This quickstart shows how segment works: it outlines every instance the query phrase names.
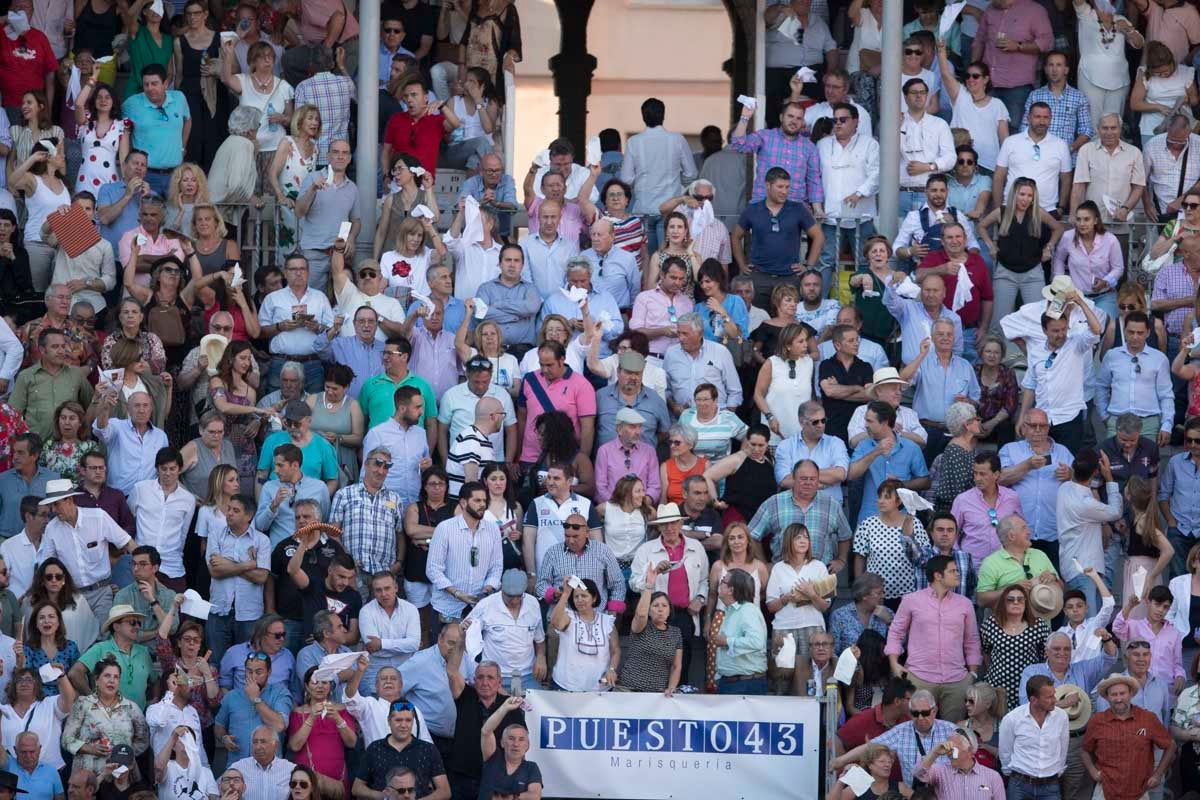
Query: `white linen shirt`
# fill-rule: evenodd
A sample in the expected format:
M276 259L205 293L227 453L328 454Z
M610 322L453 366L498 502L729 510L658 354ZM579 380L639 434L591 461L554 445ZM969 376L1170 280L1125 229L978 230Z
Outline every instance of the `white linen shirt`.
M1059 533L1060 552L1059 556L1060 574L1063 580L1068 582L1082 575L1074 565L1076 559L1084 569L1091 567L1101 574L1105 572L1104 550L1101 527L1103 523L1120 519L1122 507L1122 496L1117 484L1111 481L1106 484L1108 503L1103 503L1094 497L1091 489L1069 480L1060 486L1056 500L1056 517Z
M148 545L156 548L162 560L160 569L168 578L180 578L186 574L183 562L183 551L186 534L196 506L196 497L181 484L169 495L165 494L158 480L154 478L137 483L128 497L128 504L136 519L138 544L142 546Z
M1029 702L1010 710L1000 721L999 742L1000 761L1005 775L1011 775L1015 772L1034 778L1052 778L1065 772L1069 739L1069 719L1065 710L1055 707L1045 718L1041 727L1034 721L1029 711Z
M151 705L146 709L145 718L150 731L151 745L155 753L160 752L170 738L173 731L179 726L185 726L194 731L197 737L201 736L202 728L198 713L190 703L186 704L181 708L175 705L169 697ZM200 755L202 764L209 766L206 750L201 746Z
M294 306L306 305L306 313L314 316L317 322L325 326L331 325L334 319L332 309L324 294L308 288L299 300L291 288L285 287L267 294L259 310L259 323L264 326L278 324L292 319ZM319 334L302 327L287 331L280 331L270 339L269 350L274 355L289 356L302 356L313 354L313 341Z
M366 295L349 281L337 295L338 304L336 313L345 317L339 335L344 337L355 336L354 315L360 307L367 306L376 311L379 319L401 324L405 321L406 317L403 305L395 298L381 293L373 296ZM382 325L377 325L376 340L384 343L388 337Z
M360 694L345 697L346 709L359 723L363 736L362 741L365 746L390 735L390 727L387 720L390 712L391 703L381 698L374 696L367 697ZM415 713L415 723L413 731L416 738L432 744L432 736L426 723L424 713L414 705Z
M1022 382L1022 389L1034 390L1035 406L1045 411L1052 426L1068 422L1076 418L1086 407L1084 388L1087 367L1092 361L1094 347L1100 338L1086 328L1083 332L1071 333L1062 347L1037 359L1030 358L1028 368Z
M482 658L498 663L503 677L515 674L526 675L532 672L536 656L535 643L545 642L545 631L538 601L528 593L522 594L522 605L515 619L504 603L504 597L499 591L480 600L467 617L470 624L480 626L482 638Z
M906 172L909 162L932 163L936 164L939 172L948 172L954 167L956 159L953 137L948 124L938 117L925 113L919 121L913 120L907 111L904 111L901 125L900 180L901 188L917 187L923 189L929 173L911 176Z
M400 666L419 649L421 635L419 613L416 607L406 599L396 598L396 605L390 616L375 599L362 606L359 616L360 637L364 643L371 637L380 638L381 649L369 654L370 660L380 666Z
M854 228L861 217L873 218L876 213L876 196L879 190L880 150L878 143L868 134L859 130L844 147L834 136L825 136L817 144L821 167L822 182L825 194L824 209L827 217L823 222L832 222L829 218L848 218L841 223L841 227ZM863 198L853 207L843 207L843 200L856 192Z
M454 297L464 301L474 297L479 286L484 283L498 278L500 274L499 259L501 244L494 239L490 247L484 248L482 243L465 244L462 239L448 234L443 240L448 251L453 255L455 263L454 276Z
M1042 209L1052 213L1060 203L1059 180L1060 174L1073 172L1072 160L1068 144L1054 134L1048 133L1037 144L1029 137L1028 130L1007 137L1001 145L996 166L1009 169L1003 196L1007 197L1018 177L1026 177L1035 180Z
M213 613L226 614L233 610L236 622L255 621L264 613L264 586L250 580L241 574L225 578L213 578L211 582L210 597ZM219 555L239 563L249 559L250 549L254 549L257 568L270 571L272 548L268 537L251 526L241 535L234 534L227 524L214 534L208 537L206 556Z
M107 544L111 543L119 549L125 548L132 538L112 518L105 510L97 508L77 508L77 519L74 528L56 517L50 519L44 532L41 556L43 560L53 557L61 559L78 587L89 587L103 580L112 578Z
M110 418L105 428L100 428L97 421L93 423L93 432L106 446L108 453L108 485L128 495L139 481L152 479L156 476L155 459L159 450L170 445L165 432L151 424L144 434L138 434L129 418L117 419Z
M40 547L35 547L28 537L26 532L23 528L20 533L0 543L0 555L9 569L9 590L18 598L22 598L31 587L34 576L35 568L42 560L39 556Z
M296 765L277 755L265 769L252 756L238 760L230 766L242 774L246 787L245 800L286 800L290 795L289 782Z

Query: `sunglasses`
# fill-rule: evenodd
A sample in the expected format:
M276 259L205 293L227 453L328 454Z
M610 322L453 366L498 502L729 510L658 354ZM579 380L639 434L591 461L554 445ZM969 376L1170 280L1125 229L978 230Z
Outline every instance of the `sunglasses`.
M1040 161L1041 155L1041 151L1040 144L1035 144L1033 147L1033 160Z
M820 418L818 419L807 419L805 420L808 424L816 426L819 425L824 425L828 422L826 418Z
M1005 598L1006 603L1013 604L1024 604L1025 600L1023 596L1014 596Z
M362 270L359 274L360 278L373 278L378 277L378 273L373 270Z
M1200 207L1200 203L1191 202L1193 203L1183 203L1182 207L1187 210L1194 210Z
M382 32L389 34L403 34L404 30L400 28L384 28Z
M989 508L987 512L990 522L993 527L998 527L998 515L996 510Z
M1200 438L1192 437L1186 437L1185 440L1186 443L1192 445L1200 445Z
M56 582L65 581L65 575L61 573L47 573L43 575L45 581L54 581Z
M412 703L404 701L394 701L390 707L390 711L393 712L409 711L415 713L415 707Z
M1140 310L1139 306L1135 304L1128 304L1124 305L1118 305L1118 309L1121 311L1135 311Z
M919 718L928 717L933 715L933 709L920 710L910 709L910 714L914 717Z
M1058 350L1050 354L1044 363L1044 368L1047 369L1051 368L1058 354Z
M311 785L309 781L303 780L291 780L289 783L290 788L310 788Z
M1131 361L1135 368L1135 374L1140 374L1142 371L1139 361L1139 356L1132 356Z
M971 159L963 159L961 158L957 160L957 164L961 166L974 166L976 163L976 161Z
M247 661L257 660L266 663L270 663L271 659L267 653L260 651L250 653L247 657Z
M919 48L904 48L904 55L912 55L919 56L923 55L923 49Z
M391 469L394 463L383 459L377 458L373 458L369 461L375 466L387 469Z
M416 787L403 787L391 789L394 793L402 795L415 795L416 791Z
M675 439L671 439L668 443L672 446L683 446L687 443L683 440Z
M982 73L978 72L969 72L965 75L967 79L981 79L985 77Z
M1149 642L1144 640L1134 640L1127 643L1126 650L1135 649L1150 649L1151 646Z
M835 124L846 124L851 120L851 116L834 116L833 120Z
M563 523L564 529L571 530L586 530L586 524L576 523Z
M472 546L470 550L470 566L473 568L478 566L478 556L479 552L477 546Z

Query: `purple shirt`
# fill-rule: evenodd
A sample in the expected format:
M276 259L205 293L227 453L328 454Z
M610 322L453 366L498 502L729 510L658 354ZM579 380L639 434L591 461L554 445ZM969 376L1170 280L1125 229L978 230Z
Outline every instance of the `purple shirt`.
M791 180L788 199L811 204L824 202L824 196L819 155L816 147L803 133L790 140L777 127L753 132L741 137L733 137L730 142L730 149L737 152L757 155L751 203L761 200L765 197L765 176L767 171L775 166L786 170Z
M993 86L1000 88L1011 88L1035 84L1039 54L1051 50L1053 46L1053 32L1046 10L1032 0L1014 0L1009 7L1001 9L990 3L984 10L975 37L975 43L983 42L982 59L990 68ZM1038 49L1034 52L1008 52L1000 49L997 44L997 36L1002 32L1017 43L1035 42Z
M126 501L125 495L116 489L106 486L102 488L98 497L92 495L80 485L79 490L81 494L75 497L76 505L81 508L98 508L106 511L113 520L132 537L136 535L136 524L135 519Z
M1079 291L1085 295L1098 294L1092 287L1096 278L1102 279L1109 285L1101 293L1115 288L1124 271L1124 260L1118 240L1112 233L1107 232L1094 236L1092 252L1088 253L1081 243L1077 243L1075 230L1068 230L1061 238L1053 257L1053 275L1068 274Z
M1019 497L1013 488L998 486L998 494L993 517L992 507L987 504L979 488L973 488L958 495L953 502L951 510L961 532L960 547L971 555L973 564L977 569L984 558L999 549L1001 545L996 532L999 520L1012 514L1024 517Z
M1150 674L1157 676L1170 686L1177 677L1186 679L1182 656L1182 646L1183 634L1169 621L1165 621L1160 631L1156 635L1146 618L1128 620L1123 609L1113 620L1113 633L1123 642L1144 640L1150 644L1151 652Z
M596 492L595 501L599 503L609 501L617 480L632 473L642 480L646 494L656 505L660 495L659 463L655 449L640 438L632 450L626 450L618 437L599 447L597 452L595 468Z
M950 590L940 601L933 589L929 588L904 595L888 632L885 655L898 655L908 652L907 670L920 679L930 683L956 683L967 675L967 666L982 664L981 643L972 602L962 595Z
M435 397L440 399L446 391L458 383L459 363L454 343L454 334L443 328L435 337L423 326L413 328L411 339L412 351L410 362L410 370L426 380L430 385Z

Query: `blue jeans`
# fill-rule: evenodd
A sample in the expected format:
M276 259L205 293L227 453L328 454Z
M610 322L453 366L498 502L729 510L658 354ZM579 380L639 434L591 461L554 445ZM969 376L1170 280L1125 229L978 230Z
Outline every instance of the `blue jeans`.
M976 348L976 343L978 330L977 326L969 328L963 327L963 348L962 357L972 365L976 364L978 360L978 354Z
M821 228L825 238L820 255L819 266L822 279L823 297L829 297L831 288L835 288L836 275L838 266L837 261L841 242L848 240L853 253L856 265L865 261L860 251L862 241L875 234L875 228L872 221L866 220L858 223L855 228L845 228L832 224L822 223Z
M285 631L285 647L295 655L304 646L303 627L303 622L300 620L294 620L284 619Z
M920 209L926 203L926 197L924 192L916 192L901 188L899 192L899 207L898 212L901 222L909 211Z
M532 688L540 688L540 684L536 681L532 672L528 672L521 676L522 690L527 691ZM503 686L506 692L511 693L512 679L512 675L503 677Z
M1010 129L1017 132L1024 115L1025 102L1032 90L1032 84L1018 87L1004 88L993 87L993 96L1004 103L1009 113Z
M768 691L768 683L766 678L738 679L721 678L718 683L718 694L766 695Z
M1097 307L1101 309L1107 314L1109 319L1117 319L1117 294L1115 290L1111 290L1097 295L1087 296Z
M1078 575L1068 581L1066 585L1067 590L1076 589L1082 591L1088 604L1089 610L1099 609L1100 605L1100 600L1098 591L1094 583L1091 578L1085 575Z
M1014 774L1010 780L1006 795L1009 800L1061 800L1060 786L1058 783L1052 783L1040 785L1035 785L1028 782L1019 775Z
M211 653L212 663L219 664L226 651L234 645L249 640L254 626L254 621L236 621L233 612L225 614L210 614L206 626L207 643Z
M1169 566L1169 580L1188 572L1186 560L1190 550L1199 542L1195 536L1186 536L1177 527L1169 527L1167 533L1169 541L1175 551Z
M647 238L647 253L653 253L658 250L660 242L664 241L663 218L658 215L642 215L641 218Z
M322 391L324 380L324 368L319 360L311 360L300 364L304 367L305 383L305 391L310 394ZM275 391L280 388L280 374L283 366L290 358L286 355L274 355L271 360L267 375L267 392Z

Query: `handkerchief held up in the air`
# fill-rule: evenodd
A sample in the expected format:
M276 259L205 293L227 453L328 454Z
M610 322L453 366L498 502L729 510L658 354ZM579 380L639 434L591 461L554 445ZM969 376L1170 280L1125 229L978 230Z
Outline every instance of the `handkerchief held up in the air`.
M349 244L349 239L353 224L351 221L347 220L340 224L337 238Z
M587 140L585 151L585 166L597 166L601 164L602 152L600 140L598 136L594 136Z
M204 600L194 589L189 589L184 592L184 598L180 608L181 613L203 620L208 618L211 610L212 604Z
M53 684L63 673L61 667L54 663L45 663L39 669L39 675L45 684Z
M1110 216L1114 216L1120 208L1122 202L1108 194L1102 194L1102 201Z
M335 653L325 655L319 663L318 669L332 669L336 673L356 665L363 653L358 652L348 652L346 653Z
M243 272L239 262L234 265L232 273L232 280L230 288L232 289L236 289L246 282L245 280Z
M796 660L796 642L793 635L790 633L783 637L780 649L775 658L776 667L780 669L794 669Z
M161 17L165 16L165 12L163 0L154 0L148 10L156 14Z
M414 177L419 178L425 175L427 172L424 168L418 165L410 168L410 172Z
M758 102L756 98L745 95L739 95L736 101L740 104L748 111L752 112L757 108Z
M601 311L597 316L597 322L599 322L603 330L608 331L612 330L615 322L611 315L608 311Z
M433 211L427 206L423 204L419 204L411 210L410 215L416 218L426 218L432 220L435 218Z
M958 312L966 303L970 301L971 293L974 287L965 264L958 269L956 285L951 307L953 311Z
M478 297L474 297L473 302L474 311L473 314L475 319L481 320L485 318L489 307L485 301Z
M899 488L897 493L905 510L912 514L922 510L931 510L935 507L930 502L913 490L905 488Z
M416 292L411 292L410 298L420 303L426 307L431 314L435 311L436 307L431 298L426 295Z
M109 55L108 56L104 56L94 59L94 63L98 65L101 64L105 64L113 61L115 56Z
M894 292L901 297L909 299L916 299L920 297L921 290L920 286L915 283L909 275L905 275L903 279L899 284L892 287Z
M965 6L967 5L966 0L962 0L961 2L953 3L946 6L942 13L939 24L939 38L944 40L948 35Z
M332 166L331 165L327 167L325 175L325 188L330 188L334 182L335 174Z
M693 212L690 225L690 233L692 241L698 241L705 228L715 221L715 214L710 200L704 200L700 207Z
M776 31L780 34L790 39L795 39L796 33L800 31L801 27L799 19L794 16L790 15L785 17L776 27Z
M540 168L541 167L548 167L550 163L550 154L548 148L539 152L534 158L533 163Z
M482 242L484 237L483 224L478 202L472 195L467 195L464 199L464 225L462 235L462 241L464 245L470 245Z
M239 39L237 31L222 31L220 34L220 39L223 46L227 42L235 42Z
M79 70L76 66L72 65L68 82L67 91L67 100L73 106L74 97L77 97L81 89L81 74Z
M840 683L847 685L851 684L858 662L851 648L847 647L840 655L838 659L833 677Z
M573 302L580 303L587 299L587 290L581 287L572 286L570 287L560 287L560 291L569 299Z
M796 73L796 77L805 83L812 83L816 81L817 77L815 71L808 67L800 67Z

